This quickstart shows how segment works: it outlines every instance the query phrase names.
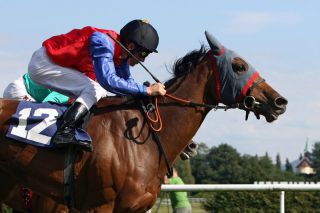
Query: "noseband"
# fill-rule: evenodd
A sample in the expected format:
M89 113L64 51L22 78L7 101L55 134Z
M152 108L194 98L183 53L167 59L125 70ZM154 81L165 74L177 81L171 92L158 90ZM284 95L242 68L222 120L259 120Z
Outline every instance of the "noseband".
M241 108L245 110L246 112L245 120L248 120L248 117L251 110L255 115L257 119L260 119L260 115L258 114L256 110L260 107L261 103L257 101L256 101L255 97L254 97L250 95L254 88L256 87L263 82L265 82L265 79L261 78L259 81L255 82L253 82L247 92L247 94L243 99L243 100L239 106L239 108Z

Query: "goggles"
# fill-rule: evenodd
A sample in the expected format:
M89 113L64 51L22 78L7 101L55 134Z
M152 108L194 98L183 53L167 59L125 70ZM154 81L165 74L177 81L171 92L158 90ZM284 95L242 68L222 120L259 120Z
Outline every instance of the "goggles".
M135 55L136 52L140 57L145 58L151 53L150 51L143 47L139 45L135 44L136 46L136 48L132 51Z
M144 58L148 56L150 53L149 51L139 51L139 55Z

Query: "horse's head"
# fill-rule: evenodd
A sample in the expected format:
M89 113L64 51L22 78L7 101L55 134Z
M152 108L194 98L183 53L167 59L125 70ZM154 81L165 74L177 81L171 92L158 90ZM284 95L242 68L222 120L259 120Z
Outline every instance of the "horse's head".
M260 115L264 115L267 121L271 122L277 119L279 115L285 112L288 101L276 91L262 78L260 76L256 70L240 56L233 51L225 47L207 32L205 32L207 40L211 49L209 56L214 66L214 73L216 84L216 103L220 102L228 106L234 106L236 105L241 109L245 110L248 118L249 112L253 112L258 119Z

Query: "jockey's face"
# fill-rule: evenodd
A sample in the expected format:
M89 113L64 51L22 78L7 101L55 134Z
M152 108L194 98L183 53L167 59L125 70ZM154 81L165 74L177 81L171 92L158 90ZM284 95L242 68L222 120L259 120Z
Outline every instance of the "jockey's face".
M128 48L131 52L140 62L144 62L145 58L149 55L150 52L144 48L139 46L134 43L130 42L132 43L129 43ZM128 56L128 63L130 66L134 66L134 65L138 64L138 62L135 58Z

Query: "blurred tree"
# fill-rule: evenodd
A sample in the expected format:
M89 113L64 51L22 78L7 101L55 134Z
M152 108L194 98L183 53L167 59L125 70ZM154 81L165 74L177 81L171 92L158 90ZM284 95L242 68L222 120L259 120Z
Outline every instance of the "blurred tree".
M206 145L202 144L202 150L199 155L191 159L192 173L196 179L196 183L202 183L227 184L232 183L241 184L245 183L249 184L258 181L301 181L305 178L294 173L288 159L286 159L286 164L287 170L283 171L279 169L280 161L280 154L276 155L278 160L274 165L267 152L263 157L246 155L241 156L234 148L226 144L222 144L217 147L213 147L209 149ZM267 208L269 212L277 212L279 208L279 192L215 192L208 194L198 193L208 199L204 207L211 212L259 212L264 213ZM317 212L316 206L309 209L305 207L305 211L302 203L306 198L307 202L318 202L318 197L311 193L307 195L301 194L296 194L290 198L290 202L286 200L286 204L292 207L288 212ZM318 150L320 154L320 144ZM320 157L319 164L320 166Z
M275 166L267 154L261 157L246 155L241 156L234 148L226 144L222 144L217 147L213 147L200 154L196 158L191 159L192 173L196 180L196 183L222 183L226 184L230 183L247 184L257 181L266 181L301 180L301 177L299 177L292 172L283 172Z
M314 177L314 180L319 181L320 177L320 142L316 142L315 141L314 146L311 153L310 158L311 161L314 169L316 173Z
M276 158L276 167L281 170L281 160L280 155L281 154L277 153Z
M302 160L303 158L303 156L300 152L299 160Z
M213 172L210 166L209 165L207 158L208 158L209 150L209 149L206 144L202 143L199 143L198 153L197 156L194 157L190 159L191 166L192 170L192 173L195 179L195 183L199 184L212 183L211 178L210 178Z
M185 184L193 184L195 183L195 179L192 174L190 160L184 160L184 161L179 158L178 158L176 162L175 161L175 166L181 179L183 180Z
M217 147L215 147L211 148L209 154L208 152L207 160L208 158L208 163L212 171L212 173L210 179L215 183L224 183L222 184L231 183L237 183L239 179L241 176L242 171L241 162L241 157L239 153L232 147L226 144L222 144Z
M289 172L293 172L293 169L291 163L290 163L288 158L286 158L285 169L285 171Z

